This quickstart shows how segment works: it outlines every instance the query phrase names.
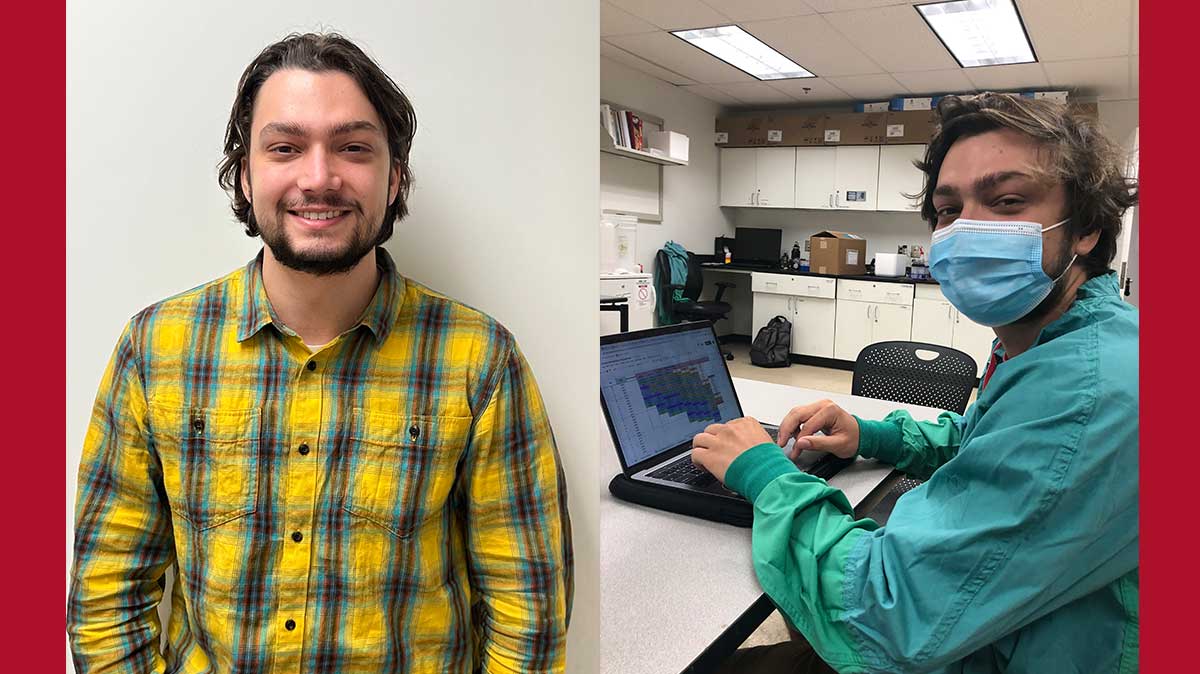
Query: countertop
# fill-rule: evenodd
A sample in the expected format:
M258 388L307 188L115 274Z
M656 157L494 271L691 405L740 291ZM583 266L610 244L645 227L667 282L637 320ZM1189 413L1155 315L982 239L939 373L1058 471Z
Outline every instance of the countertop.
M766 268L754 266L739 265L735 263L729 264L722 264L702 263L702 268L709 270L720 270L768 273L831 278L880 282L926 284L939 285L935 279L912 279L906 276L896 277L877 276L872 274L851 275L824 274L808 271L797 271L775 268Z

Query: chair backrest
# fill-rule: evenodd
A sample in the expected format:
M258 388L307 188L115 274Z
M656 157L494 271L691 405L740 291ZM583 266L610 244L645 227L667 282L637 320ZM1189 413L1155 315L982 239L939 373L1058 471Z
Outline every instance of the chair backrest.
M977 382L977 365L971 356L953 348L925 343L902 341L889 341L870 344L860 352L855 363L851 394L855 395L964 413L972 391ZM918 355L918 351L931 352L936 355L928 360Z
M654 279L659 300L664 306L666 315L675 315L675 305L673 293L669 289L671 282L670 262L668 254L661 248L656 254L655 260ZM687 255L687 274L682 291L682 296L694 302L698 300L703 288L703 270L696 256L689 251Z

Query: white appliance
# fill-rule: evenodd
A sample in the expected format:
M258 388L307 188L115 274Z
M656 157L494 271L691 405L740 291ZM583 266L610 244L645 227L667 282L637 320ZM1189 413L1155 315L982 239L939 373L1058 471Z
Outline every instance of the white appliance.
M600 274L600 293L602 297L620 296L628 300L629 331L654 327L654 314L656 307L656 296L650 274ZM600 316L601 335L613 334L620 331L619 313L615 311L601 311Z

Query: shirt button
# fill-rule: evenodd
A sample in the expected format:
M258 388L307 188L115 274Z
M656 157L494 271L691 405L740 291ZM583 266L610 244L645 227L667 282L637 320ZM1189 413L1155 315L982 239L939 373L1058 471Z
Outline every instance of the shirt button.
M309 446L305 443L301 443L297 450L300 455L307 455L310 450Z
M192 422L192 427L195 433L202 433L204 430L205 424L203 419L196 418Z
M410 437L415 441L420 435L420 430L418 426L414 424L408 430Z
M316 369L317 365L317 364L314 360L310 360L307 364L306 366L309 371L312 371Z
M296 625L295 621L289 618L285 623L285 627L289 632L295 629Z
M303 536L301 532L297 531L292 533L291 537L294 542L298 543L303 540Z

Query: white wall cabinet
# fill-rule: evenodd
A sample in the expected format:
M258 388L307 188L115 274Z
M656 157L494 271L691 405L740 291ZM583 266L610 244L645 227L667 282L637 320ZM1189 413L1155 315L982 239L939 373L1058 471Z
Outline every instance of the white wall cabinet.
M786 208L795 207L795 147L777 148L731 148L721 150L720 175L720 206L744 206Z
M891 211L916 212L920 210L920 200L906 198L903 194L917 194L924 188L925 174L914 166L913 161L924 159L927 145L888 145L880 147L878 178L878 199L876 210Z
M874 211L877 207L880 146L847 146L836 147L834 171L834 205L836 209Z
M795 208L833 210L834 169L838 147L796 147L795 192Z

